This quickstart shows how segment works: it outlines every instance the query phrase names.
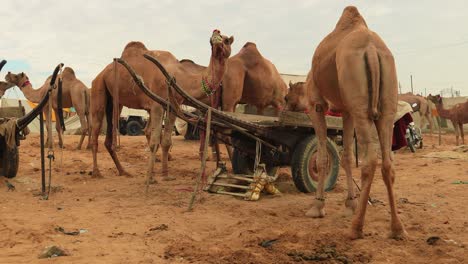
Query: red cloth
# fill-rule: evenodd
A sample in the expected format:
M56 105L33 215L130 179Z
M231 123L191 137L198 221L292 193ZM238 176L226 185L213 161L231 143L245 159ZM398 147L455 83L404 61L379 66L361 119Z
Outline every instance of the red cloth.
M337 111L334 111L330 109L326 111L325 114L325 115L338 117L342 117L342 113Z
M408 113L394 123L392 142L392 151L393 151L397 150L408 145L406 138L406 130L409 124L409 123L414 122L410 113Z

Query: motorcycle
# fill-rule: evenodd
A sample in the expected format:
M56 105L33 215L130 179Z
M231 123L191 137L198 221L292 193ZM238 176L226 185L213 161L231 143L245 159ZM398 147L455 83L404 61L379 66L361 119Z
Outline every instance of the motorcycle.
M406 130L406 135L405 135L408 145L408 146L413 153L416 151L416 148L422 149L423 147L423 140L421 130L420 128L415 126L414 122L410 122L407 127ZM415 103L411 105L413 109L417 108L417 104Z

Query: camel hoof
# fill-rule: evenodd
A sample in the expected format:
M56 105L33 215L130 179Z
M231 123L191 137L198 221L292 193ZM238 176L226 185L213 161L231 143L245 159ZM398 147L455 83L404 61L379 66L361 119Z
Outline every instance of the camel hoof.
M164 181L172 181L176 180L176 177L168 176L163 176L162 179Z
M123 176L131 178L134 176L129 173L125 171L120 171L119 174L119 176Z
M92 176L90 177L97 179L99 179L104 178L98 169L94 169L92 173Z
M148 182L149 186L150 185L158 184L157 180L153 178L150 178Z
M325 212L323 208L320 209L315 207L313 207L307 211L305 215L308 217L315 218L323 218L325 216Z
M390 233L389 238L397 240L406 240L408 237L408 233L403 229L402 229L395 231L395 230Z
M363 234L362 229L361 231L357 230L352 230L348 236L349 236L349 239L353 240L362 239L364 237Z

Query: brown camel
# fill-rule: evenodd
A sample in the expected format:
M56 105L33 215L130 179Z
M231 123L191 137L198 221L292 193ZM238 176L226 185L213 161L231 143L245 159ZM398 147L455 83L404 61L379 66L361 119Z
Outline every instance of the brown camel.
M468 102L456 104L456 105L449 109L445 109L443 105L443 98L439 95L434 95L436 96L429 95L427 98L435 104L438 113L441 118L449 119L452 123L455 131L456 139L456 145L459 145L459 135L461 135L462 144L465 145L464 139L464 135L463 124L468 123Z
M77 78L73 69L69 67L65 67L62 73L62 78L63 82L62 89L62 103L64 108L74 107L78 116L79 116L82 130L82 134L77 149L81 149L85 137L88 132L90 122L89 117L89 97L88 88ZM29 81L28 76L24 73L14 74L9 71L5 78L5 79L19 87L29 101L36 103L40 102L49 87L51 76L49 76L43 85L38 89L34 89ZM63 148L62 133L60 123L56 121L56 129L58 133L59 142L59 146ZM55 112L56 116L58 116L57 108L57 90L54 90L52 94L53 105L52 106ZM44 112L47 117L48 107L44 107ZM89 139L88 137L88 144L87 148L90 148Z
M2 98L6 91L7 90L15 86L15 84L7 82L1 81L0 82L0 98Z
M148 127L150 132L150 147L152 151L147 174L153 181L153 169L157 147L160 143L162 148L162 180L171 180L168 174L168 153L172 144L171 135L176 116L169 112L168 117L164 122L164 131L162 131L162 125L164 109L139 90L127 70L121 65L114 62L108 65L93 81L91 94L93 99L91 103L91 114L93 123L91 140L93 148L93 177L100 177L97 161L98 136L103 121L104 113L107 113L107 129L105 146L113 159L120 175L128 174L121 165L113 147L113 111L120 111L123 106L138 109L144 109L150 112L150 118ZM210 39L211 51L209 68L200 73L194 73L184 67L170 52L154 50L150 52L142 42L131 42L127 44L121 56L141 77L150 89L163 98L168 98L166 80L160 71L149 61L142 56L148 54L158 59L168 71L172 75L176 78L178 84L183 87L193 96L199 99L208 97L202 89L202 81L209 86L215 88L219 86L226 70L226 64L231 52L231 48L234 38L221 35L216 29ZM115 110L114 99L117 94L119 109ZM177 96L176 103L182 103L181 97Z
M377 130L382 151L382 171L383 179L387 188L391 213L391 236L395 238L402 238L407 234L397 214L393 189L395 174L391 156L392 131L393 119L397 109L397 80L394 59L392 54L383 41L376 33L368 29L366 22L359 12L356 7L350 6L345 8L335 28L318 46L312 60L312 68L306 80L307 97L301 98L300 102L291 102L294 98L287 97L287 103L295 106L295 111L306 111L313 122L318 140L318 153L317 162L319 177L317 192L311 208L306 215L312 217L323 217L325 213L324 183L327 164L327 151L326 147L327 129L324 115L328 108L342 112L343 116L343 130L344 150L342 160L342 166L346 173L348 192L345 204L348 212L356 210L352 225L350 237L353 239L362 238L365 214L371 186L377 164L377 154L371 143L371 129L374 124ZM353 156L352 152L353 134L355 128L358 141L362 145L363 163L361 170L361 185L362 189L357 209L351 170Z
M404 101L408 103L413 107L413 111L415 112L419 112L420 118L421 118L421 122L420 126L423 127L424 125L423 121L425 120L429 123L430 131L431 135L433 132L433 124L432 113L430 105L427 100L427 99L419 95L415 95L410 92L407 93L398 95L398 100ZM415 108L413 105L416 104Z
M222 110L234 113L237 103L244 103L252 105L257 108L257 114L263 114L265 108L270 105L275 107L277 113L285 106L284 97L287 92L287 87L273 63L263 57L257 48L256 44L248 41L237 54L229 58L227 70L223 80L222 105ZM201 72L207 68L194 63L193 61L185 59L180 61L189 70L193 72Z

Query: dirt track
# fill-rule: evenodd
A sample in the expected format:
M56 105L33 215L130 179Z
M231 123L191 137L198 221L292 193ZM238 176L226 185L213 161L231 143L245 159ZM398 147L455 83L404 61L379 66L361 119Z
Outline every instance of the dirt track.
M454 135L446 135L442 146L436 146L436 138L425 137L425 149L414 154L404 150L395 155L397 176L395 188L400 215L411 237L405 241L397 241L386 238L389 228L389 211L385 189L378 169L370 197L379 201L368 208L365 229L365 239L354 241L345 239L351 219L344 216L345 183L342 169L336 189L327 195L326 217L322 219L311 219L304 216L313 196L296 192L289 177L289 169L282 169L281 181L278 185L284 194L280 197L263 196L259 202L249 202L226 196L205 194L202 203L197 203L194 212L186 213L191 189L200 166L198 159L198 143L184 141L179 137L175 137L172 155L176 158L170 164L170 171L178 180L151 186L149 196L144 195L144 182L148 153L144 152L145 142L143 137L122 137L122 147L119 153L122 163L134 177L130 178L117 176L112 161L101 143L99 156L101 169L104 179L92 179L88 174L92 167L91 153L84 150L72 151L78 141L78 136L66 136L63 154L63 176L60 175L61 151L57 150L53 181L53 192L48 202L35 195L40 187L40 160L38 136L31 136L21 145L21 162L19 174L12 182L17 190L9 193L1 180L0 189L0 263L300 263L312 259L325 259L322 263L342 263L346 261L357 263L464 263L468 257L468 185L453 184L454 181L468 181L468 160L458 159L426 158L422 156L428 153L454 149ZM50 260L38 260L37 255L48 245L56 245L65 249L71 255ZM64 235L54 229L59 226L66 230L87 229L86 233L75 236ZM428 245L426 241L431 235L442 238L434 245ZM259 245L262 241L277 239L270 247L265 248ZM358 169L354 169L355 178L359 181Z

